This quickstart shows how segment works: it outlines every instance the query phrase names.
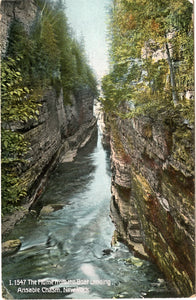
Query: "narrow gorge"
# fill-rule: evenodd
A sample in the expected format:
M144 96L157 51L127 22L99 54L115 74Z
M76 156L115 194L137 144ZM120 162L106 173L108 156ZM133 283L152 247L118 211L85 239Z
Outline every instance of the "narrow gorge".
M1 2L1 37L2 81L1 85L2 105L2 283L3 299L41 299L160 298L190 297L195 294L195 220L194 177L194 124L193 3L188 0L165 3L158 1L111 0L108 11L109 65L109 71L99 82L89 64L82 41L78 42L69 24L69 18L66 14L66 1L40 0L14 0Z

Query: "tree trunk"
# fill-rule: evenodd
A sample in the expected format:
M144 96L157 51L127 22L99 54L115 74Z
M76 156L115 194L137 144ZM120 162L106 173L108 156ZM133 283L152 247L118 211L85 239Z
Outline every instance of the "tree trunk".
M168 43L166 42L165 44L166 48L167 58L170 70L170 79L172 91L172 98L175 106L177 104L178 100L178 98L176 88L175 77L172 61L171 57Z

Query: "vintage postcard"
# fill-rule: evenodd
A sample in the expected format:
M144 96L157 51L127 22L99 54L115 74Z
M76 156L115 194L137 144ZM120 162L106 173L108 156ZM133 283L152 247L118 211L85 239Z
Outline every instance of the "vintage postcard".
M170 298L195 297L195 214L194 181L195 152L194 137L195 114L194 107L194 2L188 0L1 0L1 7L1 205L1 233L2 255L1 274L3 299L113 299Z

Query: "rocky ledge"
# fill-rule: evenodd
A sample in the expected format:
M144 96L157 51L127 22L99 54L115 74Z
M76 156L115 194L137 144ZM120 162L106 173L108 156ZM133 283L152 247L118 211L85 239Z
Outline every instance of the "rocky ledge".
M128 160L124 160L123 156L115 146L115 138L111 134L111 139L110 143L111 147L112 175L112 182L111 193L112 193L110 209L111 211L111 218L117 228L115 233L116 239L125 242L132 251L133 251L134 255L145 259L149 258L145 251L143 246L141 226L135 205L134 199L131 195L131 165Z

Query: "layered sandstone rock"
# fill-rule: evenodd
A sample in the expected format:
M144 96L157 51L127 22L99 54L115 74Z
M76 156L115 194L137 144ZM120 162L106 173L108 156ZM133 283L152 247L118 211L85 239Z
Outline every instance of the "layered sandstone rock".
M143 244L145 251L157 264L175 288L179 295L184 296L189 296L194 293L194 181L193 129L182 122L171 127L163 116L159 116L159 118L155 121L147 117L124 120L117 119L111 127L112 169L113 173L111 214L117 229L119 237L136 251L132 243Z
M65 106L63 92L57 94L54 88L48 87L43 93L42 97L38 100L41 105L37 114L37 120L34 119L27 122L14 122L8 126L13 131L18 131L23 134L30 147L28 152L25 158L26 162L21 162L18 166L23 184L27 191L26 203L22 203L23 209L16 212L10 216L4 216L3 221L2 232L3 234L10 230L23 216L27 214L31 205L43 191L46 182L50 173L59 161L63 162L74 158L77 153L77 150L85 145L96 131L96 120L93 115L93 109L94 97L93 93L86 85L73 91L68 103ZM3 0L1 4L1 43L2 57L6 56L6 50L9 40L9 31L12 21L16 20L22 23L26 31L29 32L38 15L37 7L35 1L31 0Z
M53 88L47 90L41 101L41 106L37 120L30 121L24 125L23 123L12 124L12 130L18 130L23 133L26 139L30 144L30 149L26 157L27 163L21 166L21 176L28 192L27 203L23 204L24 210L13 214L12 217L6 215L3 219L2 232L4 234L8 232L28 211L33 202L40 196L44 189L49 175L58 162L63 162L70 158L70 153L74 154L72 160L77 153L78 149L83 147L91 138L97 132L96 119L93 115L93 106L94 96L88 89L82 89L74 95L72 95L72 104L65 106L63 100L63 94L57 95Z

